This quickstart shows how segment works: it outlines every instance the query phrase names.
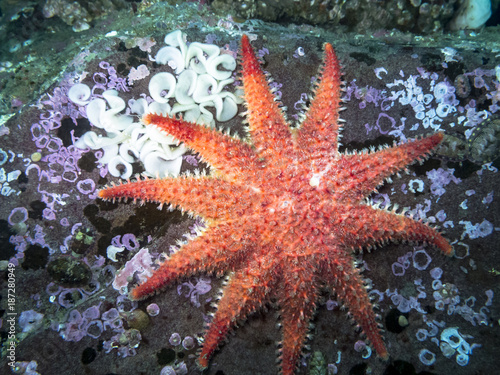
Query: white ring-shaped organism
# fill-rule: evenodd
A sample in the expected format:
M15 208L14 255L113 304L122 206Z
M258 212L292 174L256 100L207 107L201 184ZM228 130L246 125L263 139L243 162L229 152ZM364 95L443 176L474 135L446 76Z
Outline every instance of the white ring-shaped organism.
M458 247L454 246L455 251L454 253L454 257L458 259L463 259L469 256L469 245L461 242L457 242L456 245L462 245L465 250L464 252L463 250L460 252L464 254L459 256Z
M195 88L193 92L193 99L198 103L202 103L212 99L213 95L218 93L218 85L217 81L213 77L208 74L203 74L198 76L197 82Z
M120 97L118 95L118 91L113 89L114 90L107 90L102 93L102 95L106 100L110 108L107 112L114 114L118 114L120 112L125 109L126 105L125 101Z
M439 117L443 118L447 116L452 110L452 106L450 104L444 103L439 103L437 109L436 108L436 113Z
M435 307L437 310L444 311L445 308L445 304L443 300L439 300L435 302Z
M169 175L179 175L182 163L182 157L179 157L172 160L166 160L163 154L159 152L151 152L144 158L143 162L145 170L149 174L154 176L159 175L159 177L165 177Z
M177 74L181 73L185 68L185 63L181 51L177 48L169 46L161 48L157 53L155 60L158 64L169 65L175 72Z
M148 103L146 99L144 98L140 98L136 100L134 99L129 100L128 103L132 113L133 113L137 114L141 116L148 112Z
M441 82L437 84L436 84L433 91L436 101L440 102L443 98L448 92L448 87L446 83L445 82Z
M458 364L461 366L465 366L467 365L469 361L469 357L467 354L459 353L458 355L457 353L456 360L457 364Z
M8 159L8 155L4 150L0 148L0 166L4 164L5 164L5 163Z
M173 115L177 113L184 112L182 116L183 120L189 122L196 122L200 116L201 112L198 104L194 103L193 103L189 105L181 105L177 103L175 103L171 111L172 116Z
M78 83L70 88L68 91L68 98L74 103L80 106L84 106L88 104L89 103L89 99L91 95L91 91L89 87L87 85L80 83Z
M217 93L218 92L222 92L225 86L226 86L233 83L235 79L231 78L226 78L228 79L220 80L218 83ZM236 100L238 104L242 103L242 100L238 99L235 99L235 102ZM224 94L228 94L235 95L233 94L228 92L224 92Z
M370 346L368 345L366 345L365 349L362 355L362 358L365 359L369 358L371 356L372 352L372 350Z
M441 293L437 290L433 292L433 296L436 301L444 300L443 299L443 295L442 297Z
M214 103L212 104L215 108L216 112L216 119L219 121L221 115L223 111L223 106L224 102L223 101L222 96L218 95L213 95L208 103ZM206 107L205 103L201 103L200 105L203 105L204 109Z
M212 112L205 108L208 107L212 107L216 104L212 101L206 101L199 104L199 108L201 112L200 116L199 117L196 122L200 124L203 124L212 126L214 125L214 121Z
M85 332L89 337L94 338L96 339L100 337L103 331L104 330L102 321L98 320L93 320L89 322L87 326L85 328ZM93 330L92 327L97 327Z
M139 150L136 149L135 145L130 142L125 142L127 143L122 143L119 148L119 155L126 161L130 163L133 163L139 156Z
M416 333L416 337L418 341L424 341L426 340L428 335L428 331L425 329L420 328Z
M138 122L134 123L121 133L129 137L132 137L132 133L135 131L146 128L145 127L144 124Z
M145 142L148 140L146 128L143 126L139 126L141 127L134 128L130 133L130 138L129 142L134 145L135 149L139 151L140 152L141 151L143 147Z
M417 112L415 116L417 118L415 119L422 120L425 118L425 112L421 111L422 112Z
M204 74L207 70L207 61L219 55L220 53L220 48L216 45L194 42L189 45L186 53L185 60L186 66L190 66L199 74ZM192 60L195 56L198 61Z
M169 103L160 103L155 101L155 102L150 103L148 107L148 113L153 113L164 116L168 116L169 115L171 111L171 107Z
M427 321L429 322L426 323L430 330L429 332L428 330L428 336L432 336L430 337L436 336L439 330L437 326L432 322Z
M422 180L418 179L413 179L409 181L408 188L412 193L421 192L423 192L424 188L424 183ZM414 186L416 183L417 187L415 188Z
M25 222L28 218L28 212L26 208L24 207L18 207L13 209L8 217L8 223L13 226L17 224L20 224Z
M426 105L430 104L433 99L433 95L431 94L427 94L423 95L423 103Z
M447 358L451 358L455 353L456 351L446 342L441 342L440 345L439 345L443 355Z
M444 330L443 330L440 337L442 342L443 341L449 344L453 349L457 349L461 344L463 340L462 336L458 333L457 327L451 327Z
M180 157L184 154L185 154L187 150L186 146L183 145L185 144L180 144L180 145L176 147L172 144L170 144L162 143L161 146L163 150L165 158L168 160L171 160L176 159Z
M186 35L180 30L176 30L166 35L164 39L165 44L175 47L179 47L181 51L182 56L185 56L187 51L186 39Z
M162 149L159 143L155 140L148 139L143 145L143 146L140 150L140 152L139 159L144 162L145 159L148 154L152 152L162 152Z
M434 267L430 272L431 277L436 280L436 279L440 279L443 273L442 269L438 267Z
M188 69L183 71L178 77L178 80L175 91L175 98L178 103L182 105L190 104L194 103L194 99L193 99L192 95L196 87L197 75L192 69Z
M172 145L178 145L179 143L175 138L161 130L155 127L147 127L146 129L146 133L147 137L151 140L153 140L158 143L160 149L164 148L166 145L166 147L170 147ZM166 155L167 160L171 158ZM170 157L173 158L175 157Z
M218 80L224 80L229 78L236 67L236 60L231 55L227 54L217 56L213 57L207 60L206 65L206 70L208 74L209 74ZM219 70L219 66L223 66L222 67L227 70Z
M383 67L378 67L380 68L375 68L374 70L375 74L378 79L382 79L381 75L379 74L384 73L387 75L388 74L387 70Z
M441 281L439 279L435 279L434 281L433 279L432 286L433 290L436 290L434 291L441 289L443 285Z
M173 97L175 90L176 84L176 80L174 76L170 73L166 72L161 72L154 75L151 79L149 83L149 91L151 96L156 102L163 103L167 103L169 98Z
M221 110L216 112L216 117L219 122L224 122L229 120L235 116L237 114L238 108L236 103L231 96L228 96L224 98L222 108Z
M133 169L131 164L124 160L121 156L117 155L109 161L108 166L109 173L115 177L119 177L123 179L129 179L132 175Z
M126 115L116 115L109 111L105 111L101 116L100 122L103 127L107 132L112 133L119 132L127 129L133 122L133 117Z
M435 354L424 348L425 349L421 349L419 353L419 358L421 362L425 365L429 366L435 363L436 358Z
M107 254L107 258L114 262L117 262L118 260L116 258L117 253L122 252L125 250L125 247L119 247L111 245L110 244L107 248L106 252Z
M96 149L108 147L114 145L116 145L124 140L126 137L116 132L114 137L105 137L97 135L95 132L89 131L83 135L80 139L87 146L92 149Z
M432 259L427 252L423 249L419 249L419 250L414 251L412 258L413 258L413 266L418 270L423 270L427 269L427 268L432 261ZM425 262L419 261L417 261L416 258L418 254L422 254L425 258Z
M100 121L101 115L106 109L106 102L102 99L98 98L93 100L87 105L86 110L87 117L90 123L95 126L99 128L103 128Z

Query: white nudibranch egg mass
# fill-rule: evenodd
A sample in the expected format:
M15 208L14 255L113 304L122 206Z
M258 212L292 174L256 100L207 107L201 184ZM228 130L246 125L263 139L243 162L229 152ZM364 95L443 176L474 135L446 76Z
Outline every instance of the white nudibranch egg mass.
M234 93L226 87L234 83L232 76L237 64L232 54L222 53L217 45L193 42L188 45L186 35L178 30L167 35L164 40L167 45L158 50L155 57L150 59L160 65L165 65L165 71L159 72L151 77L148 86L148 93L141 93L139 99L130 99L127 104L116 89L108 89L98 95L86 84L78 83L71 87L68 93L69 99L80 107L93 127L104 129L99 134L94 131L87 132L75 142L76 146L83 149L104 150L98 161L101 165L105 166L112 176L129 179L133 172L132 164L140 161L145 169L144 174L154 177L177 176L180 172L183 154L188 150L172 137L152 127L146 127L141 120L142 116L148 113L154 113L171 116L182 115L184 120L214 127L215 121L224 122L233 118L238 112L237 105L242 102L239 93ZM129 82L133 83L139 80L129 78Z

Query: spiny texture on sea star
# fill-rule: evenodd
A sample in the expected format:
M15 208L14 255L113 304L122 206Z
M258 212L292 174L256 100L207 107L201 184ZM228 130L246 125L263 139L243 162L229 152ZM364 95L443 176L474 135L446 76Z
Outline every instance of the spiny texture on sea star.
M185 244L156 270L149 280L132 290L131 297L140 300L167 285L196 273L205 272L219 274L229 273L229 280L223 291L216 313L208 327L198 364L203 368L208 366L210 358L234 325L265 304L274 300L278 306L283 337L280 350L282 374L293 374L304 346L321 287L326 287L335 292L350 311L380 357L387 358L388 354L380 334L372 307L359 270L355 267L352 254L356 249L370 248L388 241L413 241L431 244L449 255L453 252L450 244L433 228L405 216L370 206L366 199L386 178L417 160L421 160L443 139L441 134L372 152L344 154L338 152L340 85L340 68L332 46L326 43L322 77L306 117L297 130L289 127L271 91L247 37L242 37L242 75L250 138L245 142L214 130L178 119L152 114L145 115L144 122L158 126L200 154L212 166L212 174L205 176L188 176L151 180L147 179L121 185L108 187L98 193L103 199L131 198L147 201L166 202L204 218L207 226L203 233Z

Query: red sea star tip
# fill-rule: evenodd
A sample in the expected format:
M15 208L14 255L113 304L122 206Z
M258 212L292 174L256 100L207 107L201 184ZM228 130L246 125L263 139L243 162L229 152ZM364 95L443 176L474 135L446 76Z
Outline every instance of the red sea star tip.
M402 215L376 208L366 203L366 198L391 175L424 158L441 142L443 135L438 133L428 137L370 152L345 154L338 151L340 126L338 117L341 86L340 67L332 46L327 43L320 81L315 90L315 96L300 127L291 131L271 90L248 38L244 35L241 42L242 76L247 113L249 140L245 142L203 126L155 114L147 114L142 121L160 128L200 154L211 167L211 174L206 176L185 176L152 180L148 179L108 187L98 193L102 199L134 198L143 201L166 202L203 218L208 225L203 233L185 244L158 268L148 280L131 290L131 299L142 299L170 284L200 272L220 274L231 272L215 314L207 329L198 362L201 368L206 368L213 354L236 323L274 299L279 307L283 339L280 350L280 363L282 374L291 375L295 372L309 332L309 326L315 310L320 288L324 285L344 303L380 357L387 360L388 356L360 271L354 264L352 252L358 249L370 248L388 241L413 241L433 245L447 255L452 255L452 247L439 232L425 224Z

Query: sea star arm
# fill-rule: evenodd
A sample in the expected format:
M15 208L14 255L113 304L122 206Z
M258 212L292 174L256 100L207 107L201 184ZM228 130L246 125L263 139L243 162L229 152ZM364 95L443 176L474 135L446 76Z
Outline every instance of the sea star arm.
M235 180L243 178L248 179L247 175L253 175L247 171L259 169L260 164L255 153L249 145L235 138L221 133L216 130L183 120L155 114L148 114L143 117L144 124L153 124L187 145L188 147L202 155L204 159L228 180Z
M271 268L262 267L262 263L256 260L252 260L242 269L235 272L230 278L228 285L224 288L224 292L218 304L217 309L212 321L209 325L205 336L202 350L198 360L200 366L203 370L208 366L210 358L214 352L227 335L230 330L238 321L243 319L253 312L268 301L270 293L274 285L274 279Z
M184 210L192 212L205 218L217 218L222 220L240 217L258 200L256 194L247 187L213 177L192 177L182 176L177 178L147 179L134 182L111 186L99 191L99 196L105 200L125 198L130 198L163 203L169 203ZM241 203L246 200L246 204Z
M248 245L251 235L239 225L221 224L216 227L209 227L204 233L190 241L169 257L153 274L148 280L133 289L130 294L130 297L135 300L144 298L152 294L156 291L169 284L182 278L190 276L202 271L220 273L235 269L242 260L244 254L244 250ZM227 242L221 243L220 238L228 238Z
M344 232L343 239L344 243L349 246L360 249L383 243L388 240L393 241L411 241L431 244L442 251L446 255L453 255L453 248L449 243L438 231L422 222L410 218L400 214L397 214L365 205L360 205L349 208L350 214L343 223Z
M266 78L263 73L259 62L255 54L247 36L243 35L241 42L242 66L242 77L244 88L244 97L247 107L247 119L252 140L258 154L268 160L273 164L277 163L281 165L292 149L292 138L290 130L279 107L275 97L269 88Z
M280 322L282 329L283 339L281 343L280 354L281 367L283 375L293 375L297 367L310 327L310 323L314 313L318 296L318 281L313 273L313 267L309 267L303 262L299 264L286 264L284 273L285 281L278 288L280 291L279 303L280 307Z
M339 130L341 126L339 119L339 113L341 77L339 62L330 43L325 44L324 65L321 76L321 80L316 90L314 98L306 114L306 116L297 134L297 147L304 152L308 152L315 158L338 154L338 148Z
M326 173L325 176L328 180L330 174L331 175L329 183L336 196L343 197L343 199L349 198L355 201L360 201L371 193L389 177L398 171L403 169L408 165L416 161L421 161L440 143L443 138L443 133L437 133L431 136L390 147L374 152L359 154L344 155L337 163L336 168L336 173L331 174Z
M377 354L384 359L388 359L388 353L381 336L373 309L366 289L363 283L359 270L355 267L351 258L344 256L340 257L333 249L327 249L332 254L326 262L321 270L321 277L326 283L330 287L337 293L337 297L346 305L354 320L360 327L367 338L371 343Z

